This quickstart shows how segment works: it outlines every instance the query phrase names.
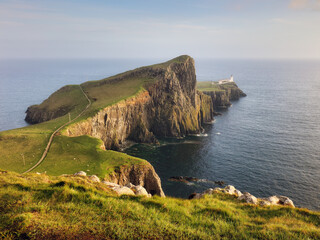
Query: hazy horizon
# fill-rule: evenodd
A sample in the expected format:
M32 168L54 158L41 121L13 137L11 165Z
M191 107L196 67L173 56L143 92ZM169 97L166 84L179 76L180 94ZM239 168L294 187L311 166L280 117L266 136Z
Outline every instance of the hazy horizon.
M33 0L0 0L0 59L134 59L169 59L181 55L186 54L199 59L274 59L285 60L292 59L299 60L320 59L320 31L317 24L320 20L320 0L263 0L259 1L249 0L235 0L217 1L201 0L197 1L187 0L182 0L154 2L143 0L104 1L100 0L63 1Z

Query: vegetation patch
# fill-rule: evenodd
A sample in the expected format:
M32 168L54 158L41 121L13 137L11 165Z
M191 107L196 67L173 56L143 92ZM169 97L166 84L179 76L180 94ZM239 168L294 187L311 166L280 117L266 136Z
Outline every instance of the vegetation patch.
M102 183L93 183L86 177L51 177L44 174L30 174L21 175L10 172L0 173L0 237L6 239L300 239L320 239L320 213L304 209L277 206L261 207L242 203L233 196L220 193L206 196L201 199L188 200L184 199L155 197L147 198L132 196L117 196Z

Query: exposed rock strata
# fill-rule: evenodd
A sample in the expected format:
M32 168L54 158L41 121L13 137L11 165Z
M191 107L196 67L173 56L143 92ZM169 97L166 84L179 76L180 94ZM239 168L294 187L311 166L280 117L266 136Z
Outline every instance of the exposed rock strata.
M229 83L228 87L224 87L223 85L220 85L220 88L224 90L222 91L203 91L204 94L211 96L214 110L222 109L227 108L230 106L231 106L231 101L233 101L237 100L241 97L243 97L247 95L234 83L231 84L233 85L231 88Z
M165 71L151 70L143 73L156 76L158 80L146 87L146 90L131 98L100 110L95 116L81 122L69 126L65 134L69 136L78 136L87 134L103 140L106 149L113 149L118 150L121 145L127 140L132 140L136 142L151 143L157 143L156 137L182 137L188 134L200 133L202 130L202 124L213 120L214 111L212 101L210 97L200 92L196 91L196 78L194 64L194 60L188 56L184 62L180 63L173 63L168 66Z
M126 167L122 167L116 170L105 178L106 181L115 183L121 185L126 185L130 183L144 187L147 191L149 193L153 195L165 196L163 191L161 187L161 181L151 164L147 164L143 165L133 165Z

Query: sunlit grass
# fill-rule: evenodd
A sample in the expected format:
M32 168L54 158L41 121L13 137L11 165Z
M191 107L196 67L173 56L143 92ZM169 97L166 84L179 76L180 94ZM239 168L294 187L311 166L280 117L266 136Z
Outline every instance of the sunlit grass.
M93 183L85 177L49 177L45 175L28 174L23 176L11 172L0 174L0 231L3 237L7 239L20 237L35 239L170 239L320 239L320 213L307 210L280 206L264 207L249 205L239 202L235 197L222 194L217 194L198 200L153 197L149 199L140 197L128 196L117 197L101 183Z

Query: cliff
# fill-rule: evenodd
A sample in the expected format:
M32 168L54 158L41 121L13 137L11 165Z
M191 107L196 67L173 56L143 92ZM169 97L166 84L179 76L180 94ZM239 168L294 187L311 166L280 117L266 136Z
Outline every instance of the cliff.
M157 137L182 137L188 134L192 134L201 132L203 123L208 122L213 120L213 105L210 97L196 90L196 79L194 61L191 57L185 56L182 61L178 62L174 61L163 68L156 66L140 69L135 72L135 77L154 78L157 80L144 85L144 88L136 95L104 108L100 110L93 116L69 126L64 133L68 136L90 135L103 140L106 149L113 149L118 150L120 146L128 140L144 143L157 143ZM90 97L95 98L88 93Z
M128 167L126 166L122 166L117 169L112 173L106 176L105 175L105 180L121 185L126 185L130 183L135 185L139 185L144 187L147 191L149 193L153 195L158 195L164 197L165 195L161 187L161 180L150 163L145 165L133 165Z
M230 100L234 100L245 94L235 85L220 85L218 91L202 91L205 89L196 89L197 85L194 60L190 57L184 55L164 63L143 67L116 75L108 78L96 81L91 81L78 85L66 86L60 89L39 105L35 105L28 108L26 118L31 123L36 123L53 120L47 124L51 129L66 121L69 112L71 119L86 107L87 103L86 95L90 100L91 105L81 117L61 131L64 137L58 149L65 149L66 146L70 146L78 141L84 145L91 143L92 139L85 140L74 138L86 135L102 140L104 150L118 150L128 142L132 141L140 143L157 143L157 137L183 137L189 134L201 133L203 124L213 120L214 111L217 107L226 106ZM161 186L160 179L150 164L139 164L133 160L128 158L129 165L110 159L101 158L103 162L111 162L103 165L102 173L106 169L115 169L104 176L107 180L124 185L130 182L136 185L142 185L150 193L164 196ZM65 160L69 159L71 155L62 150L60 156L65 155ZM91 149L86 149L89 162L93 155L89 153ZM73 157L74 161L77 154L81 160L81 154L74 152ZM120 155L116 159L123 159ZM76 164L69 161L67 164ZM57 140L54 144L60 144Z
M247 95L233 82L225 84L219 84L216 82L199 82L197 87L199 91L203 92L205 94L210 96L212 100L214 110L217 110L227 108L231 105L231 101L239 100L240 97L244 97Z

